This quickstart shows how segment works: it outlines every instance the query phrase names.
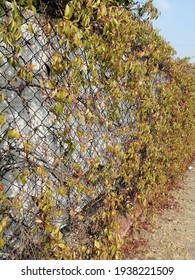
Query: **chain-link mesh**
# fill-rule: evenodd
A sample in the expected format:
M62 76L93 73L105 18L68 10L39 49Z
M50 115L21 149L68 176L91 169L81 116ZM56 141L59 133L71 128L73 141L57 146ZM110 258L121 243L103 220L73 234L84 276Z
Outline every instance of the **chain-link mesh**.
M133 129L134 121L133 112L135 108L125 101L118 101L110 97L101 81L101 65L96 64L96 70L99 77L98 82L94 81L89 70L87 54L82 48L71 49L68 45L62 47L53 23L48 33L48 20L40 14L35 15L27 11L22 14L23 22L21 26L22 35L18 42L23 49L15 65L16 46L9 46L5 44L2 34L0 38L0 90L4 97L0 104L0 113L7 119L0 131L0 181L5 188L5 192L12 206L7 210L9 215L9 226L5 233L6 245L3 250L5 258L14 248L21 246L22 238L31 234L27 231L32 228L40 214L38 199L44 196L45 190L50 189L52 194L50 198L60 214L53 216L52 223L58 224L62 228L71 224L71 217L70 212L73 208L75 213L79 212L86 205L93 207L92 203L99 195L104 193L104 176L109 168L110 164L115 158L111 158L106 148L109 142L112 146L121 145L125 149L126 138L125 130L129 136L129 129ZM56 53L60 54L62 59L60 63L67 63L67 69L57 74L52 71L52 60ZM7 24L12 6L8 5L1 10L0 24ZM67 92L67 96L58 97L62 102L55 101L55 94L60 94L62 88ZM58 190L63 186L65 191L64 195L59 195ZM104 75L109 79L111 72L105 71ZM74 64L79 59L81 63ZM24 69L25 75L20 72ZM87 190L83 191L84 185Z

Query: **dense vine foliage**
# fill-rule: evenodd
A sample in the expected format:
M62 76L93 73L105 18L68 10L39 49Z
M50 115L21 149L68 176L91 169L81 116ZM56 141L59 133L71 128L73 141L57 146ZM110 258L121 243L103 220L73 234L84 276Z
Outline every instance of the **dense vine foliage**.
M37 218L31 230L39 239L40 257L51 259L121 259L120 249L123 242L119 226L119 217L126 216L130 217L128 221L134 223L139 213L145 211L149 202L164 195L169 187L185 169L188 159L195 151L195 67L186 59L174 58L175 51L158 33L153 27L152 20L158 17L158 12L150 0L141 4L136 1L113 0L25 1L12 1L12 16L7 23L0 26L0 35L7 46L14 49L16 55L8 61L17 71L17 76L31 83L33 79L33 66L20 67L18 61L22 53L20 42L21 35L22 15L28 8L34 12L42 11L42 16L48 23L43 27L48 37L53 35L57 36L60 50L53 53L51 63L51 75L47 85L41 84L42 91L46 86L50 91L50 98L54 104L50 107L55 124L62 121L69 123L71 116L69 108L77 106L76 116L80 125L86 128L77 131L82 153L86 153L89 135L87 127L105 127L103 137L105 148L105 154L92 159L88 157L88 172L76 161L72 166L71 175L66 178L66 183L55 190L55 186L50 187L49 178L46 171L39 166L36 171L46 186L44 194L36 198L42 215ZM66 196L69 188L77 188L77 200L80 195L92 193L98 186L101 190L101 205L92 217L85 217L81 210L80 214L70 208L70 216L89 225L83 240L73 232L74 243L70 241L52 221L52 217L60 215L53 200L52 192L57 192L57 196ZM2 185L0 189L1 196L0 201L1 208L0 247L4 246L4 231L6 230L9 210L15 207L20 211L22 207L16 200L8 201ZM12 129L5 135L12 141L20 141L21 137L17 129ZM83 97L80 92L83 87L96 88L95 95L89 92ZM23 145L27 157L32 147L25 138ZM0 128L6 124L6 114L0 112ZM56 84L64 72L66 72L66 81ZM0 102L4 101L5 95L1 91ZM33 33L33 26L29 23L29 31ZM66 158L61 157L61 163L66 164ZM71 130L66 129L66 140ZM24 174L22 180L29 176ZM75 149L72 145L68 150ZM63 141L65 135L60 135ZM95 186L97 181L101 182Z

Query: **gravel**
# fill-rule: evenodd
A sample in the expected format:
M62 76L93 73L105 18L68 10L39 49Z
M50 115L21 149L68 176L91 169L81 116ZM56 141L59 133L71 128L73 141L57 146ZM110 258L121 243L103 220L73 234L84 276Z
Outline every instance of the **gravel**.
M155 216L154 220L154 224L150 230L151 231L140 229L137 238L141 240L147 240L144 244L139 246L138 250L133 254L129 252L129 259L155 260L195 260L195 161L187 171L182 181L180 182L181 188L176 190L172 191L173 200L173 204L168 206L168 208L158 212Z

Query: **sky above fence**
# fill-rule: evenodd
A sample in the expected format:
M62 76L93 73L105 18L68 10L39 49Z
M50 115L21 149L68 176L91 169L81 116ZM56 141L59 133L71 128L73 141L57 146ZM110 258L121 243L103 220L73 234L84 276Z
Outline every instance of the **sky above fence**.
M195 62L195 14L194 16L195 10L195 0L154 0L154 5L158 8L161 13L160 17L153 23L155 27L160 30L160 34L166 39L177 52L177 56L181 58L190 56L192 62Z

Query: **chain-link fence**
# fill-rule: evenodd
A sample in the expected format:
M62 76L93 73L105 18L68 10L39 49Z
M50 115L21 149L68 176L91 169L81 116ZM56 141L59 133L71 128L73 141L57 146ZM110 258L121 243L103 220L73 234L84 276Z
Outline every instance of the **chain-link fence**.
M0 112L3 117L0 132L0 181L4 187L7 198L12 203L8 211L9 218L8 222L9 226L5 233L6 246L4 246L4 257L10 258L9 253L21 243L22 234L32 228L40 214L39 204L37 201L43 198L46 190L50 189L54 207L60 211L52 217L52 223L58 224L60 228L71 226L72 212L77 213L84 207L94 208L92 201L100 200L105 188L105 176L114 161L118 160L108 152L108 145L113 147L119 145L124 150L128 140L130 128L134 132L134 119L133 114L135 107L128 102L117 100L107 90L101 79L101 75L108 80L113 74L107 70L102 74L102 66L96 63L96 74L99 79L93 80L87 54L81 47L71 48L67 42L62 45L55 29L55 23L40 14L34 15L29 10L21 14L23 20L21 27L21 38L17 41L21 48L6 43L6 33L2 33L0 39L0 89L1 95ZM1 10L0 23L5 29L11 25L11 6L8 2ZM56 73L52 68L54 64L55 57L58 57L57 65L67 63L65 68L63 64L63 71ZM121 90L119 81L115 90ZM121 162L117 161L114 166L120 166ZM19 49L21 54L16 56Z

